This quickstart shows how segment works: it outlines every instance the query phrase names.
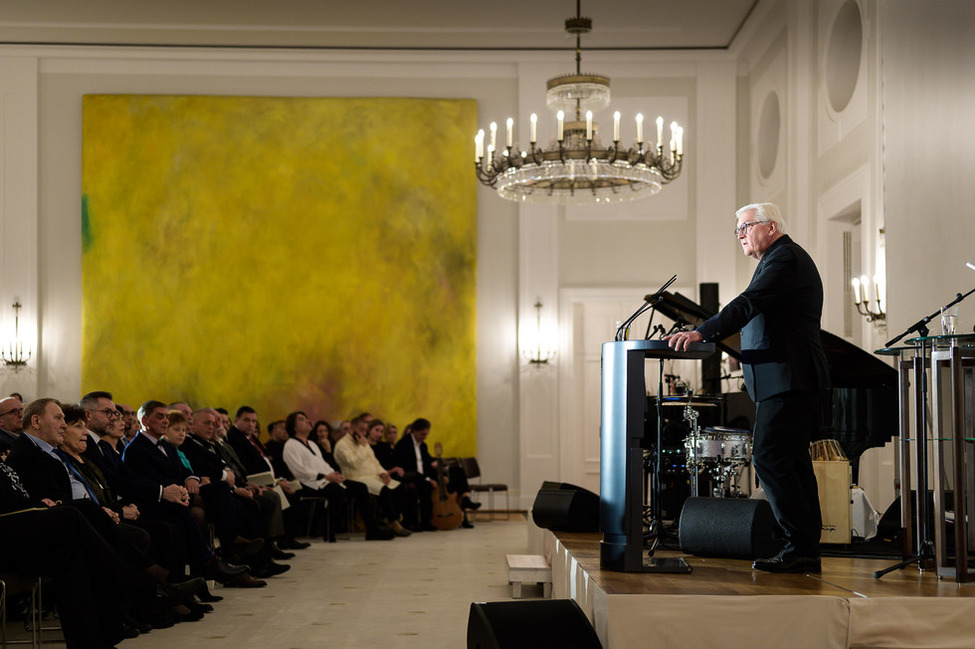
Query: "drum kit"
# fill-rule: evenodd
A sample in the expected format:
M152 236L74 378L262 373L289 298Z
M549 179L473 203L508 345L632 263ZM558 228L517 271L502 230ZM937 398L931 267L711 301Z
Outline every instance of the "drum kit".
M688 423L689 431L683 442L686 465L690 476L691 496L698 497L698 476L703 473L711 477L712 497L723 497L727 495L734 497L742 495L739 485L743 469L751 462L751 434L749 430L712 426L702 429L698 422L701 413L694 408L716 405L705 401L696 401L692 397L683 399L665 399L662 406L683 406L683 419Z

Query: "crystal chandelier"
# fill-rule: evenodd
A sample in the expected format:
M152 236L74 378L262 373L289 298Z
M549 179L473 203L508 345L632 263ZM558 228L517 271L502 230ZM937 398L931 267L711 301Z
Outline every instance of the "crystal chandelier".
M506 122L506 141L503 149L497 149L497 123L491 122L487 143L483 128L475 136L475 166L477 177L483 184L495 188L501 197L509 200L541 203L576 204L626 201L655 195L666 184L681 175L683 153L683 129L675 122L670 123L670 140L665 150L663 139L664 121L661 116L656 119L656 147L650 147L644 140L643 115L636 114L636 137L633 147L620 146L620 112L614 112L613 143L604 148L592 113L607 107L610 102L610 82L608 77L581 73L581 36L592 30L592 19L580 16L581 0L577 0L577 15L564 21L566 32L576 37L576 73L553 78L547 82L546 105L556 113L557 135L545 149L537 146L537 114L530 115L528 151L517 151L513 141L514 120L509 117ZM575 119L567 122L565 116L573 111Z

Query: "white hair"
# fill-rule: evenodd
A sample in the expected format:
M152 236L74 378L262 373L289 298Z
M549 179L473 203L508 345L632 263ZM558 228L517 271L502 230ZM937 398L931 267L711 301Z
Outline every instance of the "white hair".
M736 221L743 213L754 210L754 214L756 222L766 223L773 222L777 224L778 231L785 235L787 231L786 224L777 205L773 203L754 203L743 206L736 211L735 215Z

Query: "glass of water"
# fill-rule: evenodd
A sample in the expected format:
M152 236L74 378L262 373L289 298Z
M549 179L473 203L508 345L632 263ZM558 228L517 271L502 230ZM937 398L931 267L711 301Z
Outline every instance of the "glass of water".
M958 308L957 306L953 306L949 307L943 307L941 311L941 315L942 335L954 335L956 331Z

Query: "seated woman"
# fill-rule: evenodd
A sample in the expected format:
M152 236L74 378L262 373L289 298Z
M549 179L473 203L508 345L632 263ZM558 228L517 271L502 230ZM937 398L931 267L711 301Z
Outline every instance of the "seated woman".
M377 497L385 520L389 528L398 536L409 536L410 532L401 525L400 520L402 510L400 484L390 475L397 470L387 471L375 457L371 443L378 442L386 425L376 418L369 425L365 434L361 434L356 430L340 439L335 448L335 458L343 474L349 479L365 484L371 494ZM398 468L398 475L402 476L403 470Z
M366 526L366 540L388 540L393 538L394 533L388 529L377 525L370 495L366 486L360 482L346 479L344 475L335 469L324 459L318 446L309 439L313 427L305 412L297 411L289 414L284 425L290 438L284 443L283 458L293 476L302 484L303 488L328 499L329 533L326 540L334 543L334 530L340 518L339 513L346 506L346 493L358 503L363 520Z

